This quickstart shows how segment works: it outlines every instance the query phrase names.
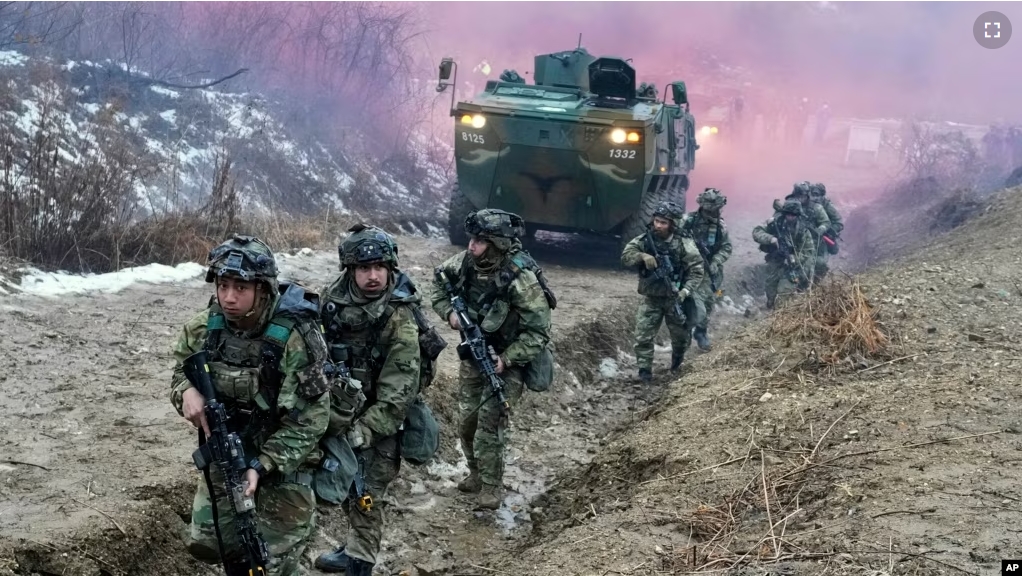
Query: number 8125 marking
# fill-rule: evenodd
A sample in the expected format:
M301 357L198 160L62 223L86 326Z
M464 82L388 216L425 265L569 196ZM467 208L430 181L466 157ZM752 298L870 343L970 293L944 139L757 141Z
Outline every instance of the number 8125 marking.
M609 154L610 158L632 159L636 159L636 150L632 149L610 149Z
M485 144L484 136L479 134L465 132L461 132L462 140L473 143L481 144Z

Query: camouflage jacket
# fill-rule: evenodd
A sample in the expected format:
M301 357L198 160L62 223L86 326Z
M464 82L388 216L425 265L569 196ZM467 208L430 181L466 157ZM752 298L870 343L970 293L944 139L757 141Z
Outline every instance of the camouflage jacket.
M813 202L823 208L829 220L831 229L837 234L840 234L843 229L843 221L839 213L834 205L828 197L824 196Z
M668 253L677 276L672 280L679 285L679 289L687 289L690 294L694 293L702 282L705 274L702 258L692 238L675 233L665 240L656 238L655 242L657 249ZM622 252L621 261L624 266L637 268L640 273L638 294L653 297L667 297L672 295L672 291L651 273L647 273L641 255L645 253L645 233L629 241Z
M487 343L492 345L506 366L524 366L536 358L550 340L551 310L543 289L533 271L513 266L514 249L496 266L496 271L485 275L476 269L468 252L463 251L445 261L441 266L448 278L465 300L471 319L478 324L486 336ZM432 309L447 323L453 308L443 287L433 280ZM493 303L483 315L484 301L493 298Z
M329 422L329 395L325 394L323 364L326 358L326 347L315 321L301 320L290 333L277 369L282 376L276 401L277 411L272 417L275 421L268 437L253 446L251 438L243 438L247 450L254 447L258 452L258 457L269 473L277 469L284 474L292 473L303 464L316 465L323 456L317 445ZM190 355L203 349L207 339L207 327L212 307L197 314L187 322L173 347L174 366L171 383L171 401L178 413L182 416L182 393L192 386L183 375L183 360ZM281 299L278 295L267 309L256 328L247 332L236 331L228 323L224 330L227 338L243 341L259 341L279 310L278 305ZM222 383L217 374L217 367L211 356L210 363L218 398L227 402L238 399L240 395L251 394L252 390L241 391L240 379ZM259 366L259 357L247 359L255 366Z
M797 220L794 230L785 225L784 214L779 217L772 218L765 223L755 227L752 234L755 241L764 246L771 246L773 238L777 238L779 242L792 248L795 258L796 265L804 274L814 269L816 256L816 245L812 235L802 218ZM767 254L766 261L775 264L782 264L777 254L776 249L771 249Z
M366 303L358 304L353 299L349 288L354 279L344 272L322 291L321 316L332 357L343 356L354 378L360 379L367 401L356 418L381 438L395 434L406 418L406 410L418 393L421 359L417 324L410 307L420 301L413 284L403 273L396 271L394 285L391 291Z
M683 222L683 232L691 236L698 246L705 246L707 262L715 263L719 266L728 260L732 253L732 245L723 218L714 220L704 217L700 210L687 214Z
M803 219L804 223L811 229L810 233L816 235L831 229L831 221L826 210L819 204L815 202L810 202L808 209L803 203L803 208L805 212ZM783 202L775 200L774 205L775 212L773 219L782 218L783 214L779 211L780 207Z

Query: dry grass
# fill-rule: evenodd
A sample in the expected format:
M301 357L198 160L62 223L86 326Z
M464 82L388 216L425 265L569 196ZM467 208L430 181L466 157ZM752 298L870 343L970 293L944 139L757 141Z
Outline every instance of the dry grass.
M802 343L811 344L816 350L816 359L824 364L835 365L846 362L850 359L886 358L892 341L890 328L881 321L880 309L869 301L857 280L850 277L832 276L773 313L770 329L774 336L784 339L787 345Z

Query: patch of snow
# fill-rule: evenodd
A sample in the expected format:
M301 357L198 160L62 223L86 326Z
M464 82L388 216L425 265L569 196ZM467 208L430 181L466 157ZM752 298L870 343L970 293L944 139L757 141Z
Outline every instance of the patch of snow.
M617 377L619 370L617 362L612 358L603 358L600 363L599 368L599 373L603 378L610 379Z
M24 293L41 296L55 296L96 292L111 293L118 292L136 283L168 283L186 281L197 277L205 273L205 267L197 263L189 262L180 264L175 267L159 264L151 264L144 266L124 269L116 272L101 274L75 275L64 272L49 273L32 268L23 269L26 275L21 278L20 290Z
M27 135L34 135L36 127L41 120L41 116L39 108L33 100L23 99L22 104L27 110L17 119L16 126Z
M0 52L0 65L7 66L22 66L28 59L28 57L16 51L8 51L4 50Z
M718 304L719 309L725 313L736 315L744 315L748 309L752 308L756 300L750 295L746 294L741 297L742 303L738 304L729 296L724 296Z
M160 86L156 85L151 85L150 90L154 92L171 98L176 99L180 97L180 93L176 91Z
M170 124L176 127L176 110L172 109L160 113L159 116L164 120Z
M87 112L93 115L97 114L100 110L99 104L95 103L79 103L79 106L83 108Z

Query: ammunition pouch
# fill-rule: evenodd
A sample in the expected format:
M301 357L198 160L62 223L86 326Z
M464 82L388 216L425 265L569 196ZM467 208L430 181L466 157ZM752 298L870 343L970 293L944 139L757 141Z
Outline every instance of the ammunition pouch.
M430 408L418 395L406 411L406 416L400 436L400 449L401 457L408 463L416 466L426 464L432 459L439 447L439 424Z
M551 344L547 343L539 354L528 364L525 367L523 378L526 386L530 391L541 392L548 390L552 382L554 375L554 360L551 348Z
M352 449L343 435L338 435L325 438L319 442L324 451L324 457L314 474L312 485L317 498L336 505L344 501L347 497L351 486L358 471L358 462Z

